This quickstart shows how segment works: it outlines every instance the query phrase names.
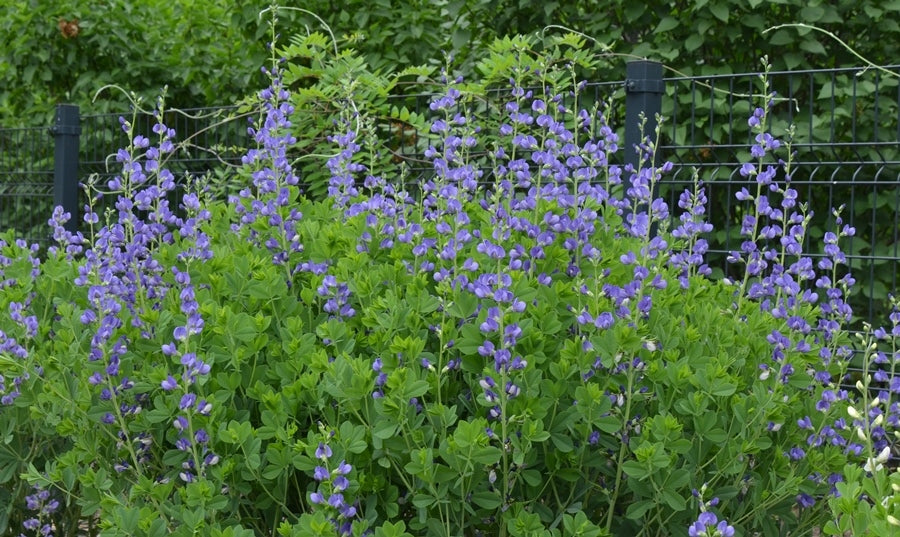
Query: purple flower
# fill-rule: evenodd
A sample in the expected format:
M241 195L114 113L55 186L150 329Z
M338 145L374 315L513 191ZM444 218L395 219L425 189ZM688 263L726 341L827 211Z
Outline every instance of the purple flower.
M184 394L180 400L179 407L182 410L186 410L193 407L196 401L196 395L192 393Z
M320 466L316 466L314 470L313 478L317 481L324 481L330 477L330 473L327 468Z
M315 452L315 458L322 460L326 460L331 457L333 453L331 449L328 445L323 443L319 443L317 448Z
M173 426L176 430L180 431L184 431L189 427L189 423L184 416L177 416L173 422Z
M690 525L688 529L688 533L689 537L712 537L717 534L720 537L733 537L735 533L735 529L724 521L718 521L716 515L707 511L700 514L696 522ZM717 533L712 533L710 529L714 529Z
M339 475L346 475L352 470L352 466L345 461L343 459L340 464L332 472Z
M802 508L808 508L813 507L815 503L815 499L810 495L805 493L800 493L796 498L798 505Z
M340 492L346 490L349 486L349 480L344 476L338 476L333 480L332 484L334 492Z
M344 506L344 499L343 494L339 493L335 493L330 495L328 499L328 504L335 508L340 508Z
M173 390L173 389L177 388L178 384L176 379L169 375L166 379L162 381L161 386L164 390L169 391Z
M806 455L805 451L799 447L794 447L790 449L787 455L791 460L795 461L803 459Z

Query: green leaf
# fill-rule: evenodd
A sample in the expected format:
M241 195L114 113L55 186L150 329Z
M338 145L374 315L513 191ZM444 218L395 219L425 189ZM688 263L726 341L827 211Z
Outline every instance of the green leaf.
M647 6L642 2L629 2L625 4L624 13L628 22L635 22L646 10Z
M631 520L637 520L642 518L650 509L654 507L655 502L648 500L643 500L638 502L632 503L628 507L625 516Z
M382 419L375 422L375 427L372 431L372 436L373 436L382 440L386 440L397 434L397 423L386 419Z
M803 58L800 54L792 52L788 52L784 54L783 53L782 58L785 63L786 68L789 70L795 69L803 63ZM829 85L825 85L825 87L829 87Z
M705 41L704 36L698 33L693 33L685 40L684 45L685 50L691 52L697 49L703 45Z
M814 23L820 21L826 12L823 7L816 5L807 5L800 10L800 15L802 22L809 23Z
M545 481L540 471L536 469L526 469L521 474L522 479L530 486L537 486L541 485Z
M686 509L686 503L685 499L681 496L672 491L667 489L662 489L662 497L665 502L675 511L682 511Z
M781 46L790 44L796 41L796 33L792 31L785 29L779 29L773 33L769 39L769 44L776 46Z
M413 505L419 508L425 508L429 507L437 502L436 498L428 494L422 493L418 493L413 496L412 501Z
M494 446L485 446L474 451L471 456L471 460L476 463L484 465L490 465L495 464L500 461L502 454L501 450Z
M560 451L564 453L568 453L574 450L574 444L572 440L567 433L552 433L550 438L556 448Z
M498 508L502 502L498 492L481 491L472 495L472 502L484 509L493 510Z
M703 434L709 441L715 444L722 444L729 438L725 430L721 428L714 428L714 429L707 431Z
M654 30L653 33L657 34L667 32L672 29L677 27L679 23L674 17L668 16L663 18Z
M728 5L722 2L716 2L709 5L711 13L718 19L723 22L727 23L729 19L729 10Z
M408 382L404 388L404 398L408 400L414 398L420 397L429 391L429 382L422 380L415 380L417 381ZM412 377L408 378L412 380Z
M252 341L256 335L257 331L255 326L255 322L251 316L243 312L236 314L231 314L230 310L226 310L228 316L226 322L226 335L233 341L235 340L244 343Z
M734 394L736 390L736 386L733 384L725 382L719 380L715 380L710 388L711 395L716 396L724 397L725 396L730 396Z
M140 518L140 511L136 508L118 507L114 515L118 522L117 526L127 534L133 535L137 529Z
M821 55L826 54L826 49L821 44L818 40L812 38L808 38L803 40L800 44L800 48L808 52Z
M375 537L411 537L413 536L406 531L406 527L404 522L401 520L394 524L390 522L386 522L381 526L375 529Z
M622 466L623 471L630 477L642 480L649 476L648 468L643 464L637 461L631 460L633 461L626 461Z
M586 514L582 511L578 510L574 517L568 513L563 516L563 525L565 530L564 535L582 537L600 537L608 534L604 530L589 520Z
M472 39L472 33L467 29L460 28L456 28L453 33L451 41L453 46L455 50L460 50L469 45Z

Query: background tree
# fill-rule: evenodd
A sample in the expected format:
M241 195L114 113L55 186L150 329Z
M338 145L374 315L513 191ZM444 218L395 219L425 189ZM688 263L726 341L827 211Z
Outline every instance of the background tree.
M39 0L13 0L0 16L0 95L0 126L39 125L52 117L54 105L61 102L79 104L90 113L127 110L128 98L116 91L105 92L92 104L96 92L106 84L116 84L152 101L168 85L168 103L179 108L233 103L265 82L258 72L266 57L263 34L267 31L266 22L258 18L257 6L236 7L235 3L219 0L197 2L189 0L130 2L126 0L95 1L69 0L50 2Z

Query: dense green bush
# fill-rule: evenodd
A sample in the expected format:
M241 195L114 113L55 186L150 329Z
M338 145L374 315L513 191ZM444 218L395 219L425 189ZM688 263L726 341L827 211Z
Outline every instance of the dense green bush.
M113 91L105 92L94 102L95 95L105 85L114 84L152 101L167 84L170 105L185 108L235 102L263 83L259 68L266 56L264 44L267 27L255 6L237 8L232 2L156 1L147 2L67 0L60 2L13 0L0 15L0 48L3 60L0 64L0 127L33 126L52 123L55 104L61 103L77 104L90 113L127 111L128 97Z
M663 62L684 74L744 72L755 70L759 57L770 55L775 70L857 66L859 59L836 41L809 29L783 28L764 33L768 28L787 23L801 23L818 26L834 33L857 52L877 64L889 64L898 57L900 26L897 22L900 2L875 0L828 2L797 0L705 0L694 2L647 3L622 1L548 2L539 5L519 0L459 0L427 3L410 9L399 9L389 1L369 2L358 0L338 3L315 0L303 5L330 25L338 36L347 35L350 42L374 68L389 69L397 65L421 64L437 60L445 50L457 57L463 75L471 75L480 59L480 50L497 38L519 34L550 36L562 26L587 34L603 46L603 51L623 55L614 60L614 71L602 70L597 78L619 78L624 58L645 57ZM311 16L301 17L314 29L321 24Z

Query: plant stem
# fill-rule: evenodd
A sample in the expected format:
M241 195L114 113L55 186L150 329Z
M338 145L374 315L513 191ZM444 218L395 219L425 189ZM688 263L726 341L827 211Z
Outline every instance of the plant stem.
M612 527L617 499L622 481L623 465L627 449L626 436L627 424L630 418L635 370L629 367L627 374L627 380L625 410L622 423L622 440L616 462L616 474L614 486L607 514L606 528L606 532L609 533Z

